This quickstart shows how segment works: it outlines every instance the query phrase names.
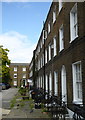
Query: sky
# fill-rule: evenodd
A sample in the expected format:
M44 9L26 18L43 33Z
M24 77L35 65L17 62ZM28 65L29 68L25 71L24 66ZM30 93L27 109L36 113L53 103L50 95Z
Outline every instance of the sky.
M0 21L2 28L2 33L0 29L0 45L3 45L4 47L9 49L9 53L8 55L11 62L22 63L27 63L31 62L32 57L33 55L33 51L36 47L38 41L43 27L43 21L45 21L51 4L51 2L2 2L2 12L1 9L1 1L0 3L0 18L2 15L2 22Z

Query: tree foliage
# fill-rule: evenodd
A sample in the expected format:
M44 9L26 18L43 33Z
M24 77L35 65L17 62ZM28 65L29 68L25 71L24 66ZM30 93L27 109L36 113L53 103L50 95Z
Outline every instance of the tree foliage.
M10 66L10 61L8 57L8 54L9 50L7 49L2 48L4 47L0 47L0 77L2 77L2 82L7 83L9 82L10 78L10 71L9 64ZM2 70L2 74L1 72Z

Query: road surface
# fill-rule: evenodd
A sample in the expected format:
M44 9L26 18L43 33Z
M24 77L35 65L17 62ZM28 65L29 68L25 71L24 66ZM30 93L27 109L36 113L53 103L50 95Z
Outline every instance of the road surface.
M10 88L6 90L2 90L2 92L0 92L0 120L2 116L2 113L3 115L7 115L10 111L10 102L13 98L16 93L18 92L18 88Z

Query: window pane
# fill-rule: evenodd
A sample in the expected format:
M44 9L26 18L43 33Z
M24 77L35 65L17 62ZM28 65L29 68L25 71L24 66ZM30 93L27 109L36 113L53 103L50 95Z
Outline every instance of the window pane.
M78 100L77 99L81 100L82 98L82 80L81 67L81 62L77 62L79 63L74 64L74 78L75 88L75 92L74 90L76 98L74 99Z
M14 67L14 71L17 71L17 67Z
M26 71L26 67L25 68L24 66L23 71Z
M17 78L17 74L14 74L14 78Z
M23 78L26 78L26 74L23 74Z

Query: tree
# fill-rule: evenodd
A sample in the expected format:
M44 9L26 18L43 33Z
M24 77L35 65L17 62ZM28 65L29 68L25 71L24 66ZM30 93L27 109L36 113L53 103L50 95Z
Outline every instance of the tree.
M10 66L10 61L8 57L8 54L9 50L8 49L4 49L1 45L0 50L0 79L2 76L2 82L7 83L9 82L10 78L10 71L9 64ZM2 73L1 71L2 69Z

